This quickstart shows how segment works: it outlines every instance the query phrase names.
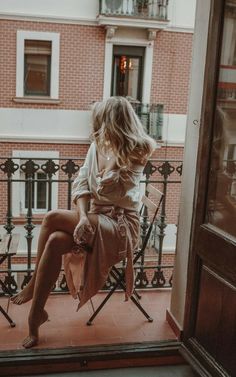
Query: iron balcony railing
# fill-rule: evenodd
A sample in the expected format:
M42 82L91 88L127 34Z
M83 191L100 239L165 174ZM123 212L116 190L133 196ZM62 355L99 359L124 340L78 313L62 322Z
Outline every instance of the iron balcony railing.
M99 0L99 14L101 15L110 16L142 18L152 19L161 21L168 20L168 0Z
M32 246L32 241L36 238L37 222L37 215L33 209L37 207L45 207L45 212L55 207L55 194L58 198L56 207L71 209L71 190L73 181L84 161L84 157L78 158L43 159L35 158L20 158L0 157L1 210L0 214L2 231L9 233L21 233L21 244L24 243L24 255L18 255L8 259L5 265L0 266L0 276L4 281L8 289L13 293L24 287L30 281L35 261L35 253ZM152 159L145 166L141 189L145 192L145 185L149 182L155 185L165 194L158 220L155 225L149 246L142 255L141 262L135 266L136 273L135 288L150 288L171 287L172 281L173 259L167 258L163 248L164 240L166 236L166 229L168 221L177 224L178 208L178 195L180 188L182 169L182 161L178 160ZM67 287L63 270L54 290L58 292L67 291ZM148 220L145 215L141 220L141 240L145 237L148 226ZM17 194L21 199L20 217L15 215L17 201L16 200ZM113 283L109 277L104 289L109 289ZM120 268L125 268L121 263ZM175 211L175 215L173 219L173 211Z
M163 120L164 105L160 104L148 104L130 101L136 113L140 119L142 123L144 128L148 134L156 140L162 140Z

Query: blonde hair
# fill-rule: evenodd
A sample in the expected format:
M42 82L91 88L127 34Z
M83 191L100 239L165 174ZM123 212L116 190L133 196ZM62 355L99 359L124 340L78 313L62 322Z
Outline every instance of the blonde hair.
M125 97L111 97L106 100L94 104L92 110L92 117L93 127L92 138L95 142L99 150L104 153L106 150L111 149L115 155L117 164L120 167L134 163L145 164L148 159L156 147L156 143L145 131L141 122L135 113L131 105Z

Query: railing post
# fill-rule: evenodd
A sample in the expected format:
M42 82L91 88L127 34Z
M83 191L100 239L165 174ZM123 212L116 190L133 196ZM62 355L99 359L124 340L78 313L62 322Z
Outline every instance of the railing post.
M49 159L46 163L41 166L41 168L47 176L48 182L48 210L49 212L52 208L52 184L53 182L52 177L54 176L59 169L61 167L57 164L51 159Z
M10 158L8 158L4 163L0 165L0 170L2 170L7 176L7 206L6 223L4 226L8 234L12 234L12 232L15 227L12 221L13 216L12 215L12 178L15 172L19 169L19 165L14 163L14 161ZM11 271L11 258L12 257L8 256L7 261L7 265L8 271L6 276L5 277L4 282L8 289L11 293L15 293L17 289L17 284L15 281Z
M143 254L141 256L141 266L137 275L135 279L135 284L136 288L145 288L148 284L148 280L144 265L145 253L146 250L143 250ZM144 212L142 216L141 229L141 233L142 245L143 243L149 226L148 219L148 212L146 206L144 208ZM156 171L156 168L148 161L144 169L143 173L145 176L145 195L149 195L148 194L146 190L146 187L149 181L150 176Z
M165 285L166 281L161 264L162 266L163 247L163 243L165 235L165 229L167 225L165 221L166 217L166 202L167 192L168 176L176 169L167 161L165 161L162 165L157 168L158 172L162 175L163 179L163 191L164 197L162 203L160 220L158 224L159 229L159 233L158 235L159 239L158 258L158 263L152 281L152 286L155 287L162 287Z
M24 277L21 288L23 288L27 285L31 278L32 256L32 242L33 236L32 232L35 227L35 226L32 221L32 196L34 180L34 174L40 169L39 165L35 163L32 159L30 159L21 165L21 170L25 173L26 177L25 181L26 183L26 187L28 191L28 196L26 220L27 220L25 225L23 226L26 230L26 236L25 236L27 243L27 273Z

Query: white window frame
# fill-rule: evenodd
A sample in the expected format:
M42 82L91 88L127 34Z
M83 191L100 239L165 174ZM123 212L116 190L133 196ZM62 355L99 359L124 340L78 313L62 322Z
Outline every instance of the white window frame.
M26 214L28 209L28 208L25 207L25 198L26 182L20 182L20 210L21 214ZM32 212L35 214L45 214L47 211L48 196L48 192L46 192L46 207L44 208L39 209L34 207L32 207ZM25 173L22 171L20 171L20 181L21 179L24 180L25 178ZM37 195L36 190L34 190L34 202L36 206L37 200ZM41 164L43 163L43 160L36 160L36 163L40 165ZM36 175L39 173L43 173L46 175L41 169L34 174ZM37 185L37 182L32 183L35 185L34 189L36 189ZM47 189L47 182L46 184L46 191ZM38 179L36 176L36 181ZM21 159L21 163L23 162Z
M60 33L41 32L27 31L17 30L17 39L16 62L16 98L24 98L31 97L28 95L24 95L24 62L25 40L30 40L51 41L52 48L51 55L51 62L50 85L50 96L42 96L51 99L59 99L59 66L60 44ZM34 95L33 97L36 99L41 96Z
M121 38L112 40L106 40L105 47L105 52L104 75L104 79L103 98L105 99L111 96L111 86L113 63L113 45L123 46L122 45L128 46L145 47L144 65L143 76L142 99L142 103L150 103L151 93L152 75L153 53L153 46L154 46L153 42L133 39L129 39L125 40Z
M32 151L16 150L11 152L14 160L14 163L18 164L22 164L22 159L36 158L40 158L41 160L54 159L52 158L59 159L59 152L55 151ZM27 210L24 205L24 198L23 191L24 183L20 182L13 182L12 209L13 217L18 217L26 214ZM58 182L54 182L52 185L52 209L58 209ZM32 209L32 214L46 214L47 210L40 209L38 210ZM15 172L13 180L20 180L21 176L20 168ZM57 171L54 176L54 180L58 180L59 174ZM59 162L55 159L55 163Z

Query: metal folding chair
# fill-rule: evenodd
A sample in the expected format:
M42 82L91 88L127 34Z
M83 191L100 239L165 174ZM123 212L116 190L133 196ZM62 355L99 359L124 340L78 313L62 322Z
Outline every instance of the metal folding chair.
M143 204L140 211L140 215L148 217L150 222L148 226L147 232L145 236L142 241L142 244L140 249L134 252L133 266L135 265L144 253L151 235L152 230L160 208L164 195L156 188L149 183L146 187L146 194L142 198L142 202ZM104 299L95 311L92 301L91 302L94 313L87 322L87 325L91 325L93 321L98 314L109 299L116 290L120 288L124 291L126 291L125 278L125 274L119 271L119 270L116 266L112 266L110 273L111 277L113 278L115 282L111 289ZM141 297L138 292L134 288L134 291L130 298L137 307L143 314L149 322L152 322L153 320L145 310L142 306L139 301Z
M19 234L15 234L11 235L9 234L5 234L7 235L0 236L0 265L7 259L9 260L12 256L16 254L17 249L19 241ZM3 295L7 294L8 295L8 299L7 310L5 310L0 304L0 311L7 320L9 323L11 327L15 327L15 323L8 314L9 304L10 298L12 295L7 286L0 277L0 284L2 291Z

